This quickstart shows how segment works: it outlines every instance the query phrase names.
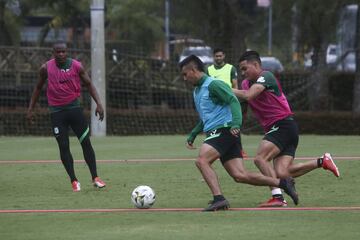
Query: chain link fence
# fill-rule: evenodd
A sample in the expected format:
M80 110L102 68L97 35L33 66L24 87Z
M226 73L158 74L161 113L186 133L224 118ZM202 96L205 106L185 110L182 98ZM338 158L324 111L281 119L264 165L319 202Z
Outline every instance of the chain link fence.
M194 109L192 94L192 86L186 85L180 76L177 61L165 61L143 56L145 55L117 52L110 48L106 53L106 63L107 135L178 134L184 134L191 130L199 118ZM36 107L36 125L29 125L25 118L27 109L33 89L38 79L38 71L41 65L51 58L52 48L25 47L0 47L0 135L51 135L49 116L44 89ZM321 71L320 75L315 73L310 69L285 67L285 70L275 73L281 83L293 110L298 114L305 112L338 112L351 111L352 101L352 87L354 80L354 74L338 72L331 68L325 67ZM90 71L91 62L89 50L70 49L69 55L82 62L86 70ZM262 130L250 114L244 125L244 132L258 132ZM84 88L81 101L86 114L90 115L90 96ZM321 90L315 90L320 86ZM237 62L232 62L235 66Z

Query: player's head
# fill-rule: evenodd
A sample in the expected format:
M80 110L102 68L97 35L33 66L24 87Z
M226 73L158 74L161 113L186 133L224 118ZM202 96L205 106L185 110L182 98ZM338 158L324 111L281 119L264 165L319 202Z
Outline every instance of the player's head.
M196 84L201 78L203 74L204 70L204 65L202 61L196 56L194 55L190 55L180 62L179 66L180 66L181 73L185 81L187 81L193 84Z
M239 60L239 68L241 72L242 76L249 80L253 80L257 79L262 70L261 67L261 61L259 53L251 50L252 51L247 51L243 53Z
M213 52L214 56L214 60L216 65L222 65L225 61L225 54L224 50L220 48L215 48Z
M61 41L57 42L56 41L53 45L53 54L55 59L58 64L62 64L66 62L67 54L67 46L65 42Z

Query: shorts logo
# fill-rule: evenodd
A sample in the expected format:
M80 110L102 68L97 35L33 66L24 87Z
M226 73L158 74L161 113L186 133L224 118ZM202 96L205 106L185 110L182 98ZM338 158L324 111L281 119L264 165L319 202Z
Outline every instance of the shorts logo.
M59 134L59 129L60 128L56 127L54 129L54 134Z
M280 127L275 127L275 125L264 135L266 135L278 130L279 128Z
M212 130L209 135L212 136L216 134L217 133L217 129L213 130Z
M211 131L206 135L208 135L204 141L214 138L215 138L221 135L221 133L216 131L218 130L216 129Z

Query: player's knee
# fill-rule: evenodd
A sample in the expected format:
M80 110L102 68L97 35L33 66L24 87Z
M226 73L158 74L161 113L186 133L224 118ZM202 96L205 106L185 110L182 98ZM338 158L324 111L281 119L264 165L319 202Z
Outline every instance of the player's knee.
M69 142L65 140L58 140L58 142L57 140L60 151L65 151L63 152L68 151L70 150L69 146Z
M208 165L210 164L206 161L207 160L201 157L198 157L196 161L195 160L195 164L199 169L203 167L204 166Z

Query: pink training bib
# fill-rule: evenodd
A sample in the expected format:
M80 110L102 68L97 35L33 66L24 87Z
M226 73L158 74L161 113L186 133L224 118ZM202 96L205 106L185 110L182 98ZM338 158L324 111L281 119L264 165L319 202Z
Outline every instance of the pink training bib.
M69 69L62 69L58 68L56 64L55 59L51 59L46 63L47 69L48 78L47 93L47 97L49 106L61 106L66 105L73 101L80 96L81 86L81 80L79 74L81 67L81 63L73 59L72 60L71 64Z

